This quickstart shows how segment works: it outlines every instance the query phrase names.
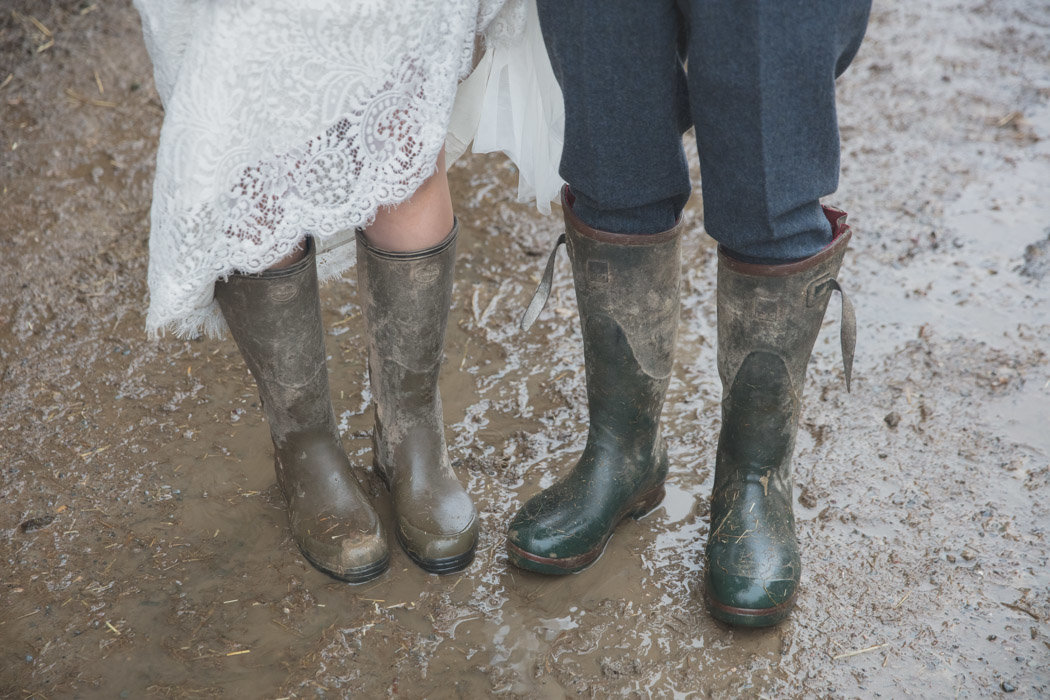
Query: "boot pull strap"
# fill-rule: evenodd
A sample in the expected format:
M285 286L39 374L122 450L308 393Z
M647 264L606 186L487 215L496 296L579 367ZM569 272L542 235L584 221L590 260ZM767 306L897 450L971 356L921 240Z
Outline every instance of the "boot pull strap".
M831 280L831 288L840 292L841 304L841 318L840 341L847 391L851 390L851 379L856 343L856 318L854 308L851 302L837 280Z
M545 306L550 295L553 283L553 276L558 248L566 242L566 234L561 234L556 241L550 254L541 280L535 291L529 304L520 321L520 327L522 331L526 331L532 326Z

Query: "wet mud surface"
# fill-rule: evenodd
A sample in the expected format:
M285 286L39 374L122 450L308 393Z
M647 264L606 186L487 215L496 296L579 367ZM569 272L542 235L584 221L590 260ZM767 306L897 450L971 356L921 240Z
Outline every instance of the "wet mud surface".
M442 385L452 457L480 507L483 532L476 563L463 575L438 578L416 569L395 546L390 573L356 588L318 574L301 558L288 534L257 394L231 340L149 340L143 331L149 202L154 151L162 116L133 10L127 2L16 2L0 16L0 551L0 697L193 697L483 696L994 695L1050 695L1050 261L1050 6L1036 0L877 3L866 44L840 84L843 163L840 191L828 200L850 212L856 235L840 278L857 306L860 329L852 395L843 388L834 302L811 363L796 457L796 507L804 570L798 608L787 622L769 631L741 632L715 623L703 610L698 583L719 417L714 324L715 259L696 196L688 208L680 346L664 420L673 463L666 502L645 520L623 524L596 565L574 578L543 578L507 568L503 527L520 503L569 467L584 442L586 411L582 349L567 260L561 259L549 308L528 335L515 329L560 223L512 201L516 177L501 157L468 157L451 171L463 231ZM363 322L352 275L323 288L333 398L348 452L387 518L387 497L371 471Z

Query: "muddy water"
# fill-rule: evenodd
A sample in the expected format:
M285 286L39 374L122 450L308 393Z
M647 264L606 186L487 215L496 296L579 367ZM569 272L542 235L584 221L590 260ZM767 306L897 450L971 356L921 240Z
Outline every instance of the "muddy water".
M390 573L366 586L349 587L313 571L296 552L273 481L268 436L250 378L230 341L147 340L142 330L150 178L160 114L134 15L126 3L18 2L52 33L17 15L0 17L0 102L1 256L0 265L0 535L0 696L338 696L349 693L448 696L965 695L1050 693L1050 506L1050 278L1050 7L1033 1L879 3L862 53L840 85L844 175L834 202L849 211L857 233L842 278L858 309L861 331L852 395L844 392L834 303L811 364L796 461L796 492L805 586L794 617L773 631L741 632L716 624L702 611L697 585L718 423L713 294L715 262L698 200L688 206L680 350L664 418L673 464L666 501L653 515L620 528L602 560L579 576L554 580L509 569L503 550L503 525L522 501L562 473L582 446L587 417L580 336L567 262L562 258L548 309L528 335L514 330L559 224L511 201L515 174L499 157L470 157L451 171L464 232L442 384L452 454L483 515L478 561L464 575L441 578L422 574L396 548ZM347 448L385 516L389 506L370 464L362 320L352 276L323 289L333 396Z

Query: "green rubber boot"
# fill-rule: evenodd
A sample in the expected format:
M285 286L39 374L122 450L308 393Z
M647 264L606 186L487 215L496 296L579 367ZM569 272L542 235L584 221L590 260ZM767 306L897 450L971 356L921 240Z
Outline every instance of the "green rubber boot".
M656 507L663 499L668 463L660 428L661 411L672 368L679 313L680 275L680 227L655 235L631 235L607 233L590 228L573 214L567 191L562 195L567 234L558 241L567 240L583 333L590 423L586 447L574 468L554 485L530 499L510 522L507 541L510 562L520 568L547 574L576 573L598 560L618 523L628 516L638 518ZM538 292L524 318L523 328L535 320L550 289L556 245Z
M794 526L791 464L806 368L833 289L842 292L835 278L851 236L844 212L825 207L825 214L833 227L834 241L819 254L799 262L777 265L758 265L737 261L723 249L719 250L717 301L718 327L718 367L723 386L722 416L711 505L711 532L707 540L704 588L707 604L714 618L732 624L750 627L770 626L784 619L793 608L800 582L801 562ZM855 343L855 324L852 307L844 295L841 340L848 389Z
M287 502L290 528L298 547L309 562L331 576L354 583L366 582L382 574L388 566L389 554L381 522L353 474L351 466L342 447L330 399L313 242L309 239L305 258L287 268L250 275L236 274L215 283L215 296L236 343L257 384L273 442L277 482Z
M368 366L374 405L373 466L390 490L396 519L396 536L406 554L428 573L443 574L464 570L473 561L478 537L478 518L472 501L456 477L447 454L438 379L451 300L458 222L444 241L429 249L405 253L385 251L371 246L359 231L357 238L357 267L362 304L370 333Z

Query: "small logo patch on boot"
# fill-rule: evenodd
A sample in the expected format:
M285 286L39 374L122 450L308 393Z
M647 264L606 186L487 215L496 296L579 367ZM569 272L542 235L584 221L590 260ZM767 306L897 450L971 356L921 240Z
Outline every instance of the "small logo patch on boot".
M269 291L269 295L272 301L279 303L284 303L289 301L295 297L299 290L299 286L298 282L288 282L286 283L276 283L270 286Z
M589 260L587 263L587 276L589 281L595 284L604 285L610 283L610 274L608 261L602 260Z
M806 306L809 307L825 302L831 292L834 279L832 275L828 274L824 274L816 279L807 287L806 296Z

